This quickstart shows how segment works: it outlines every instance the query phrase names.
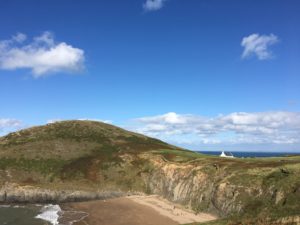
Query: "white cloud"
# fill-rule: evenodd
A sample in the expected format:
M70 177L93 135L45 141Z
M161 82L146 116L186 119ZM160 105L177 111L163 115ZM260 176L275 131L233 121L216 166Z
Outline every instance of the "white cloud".
M205 117L197 115L183 114L177 114L173 112L167 114L150 117L139 118L135 120L134 130L141 133L163 139L169 141L175 141L179 143L188 142L193 142L205 144L289 144L300 143L300 112L262 112L252 113L238 112L225 115L221 115L214 117Z
M161 9L163 7L166 0L145 0L147 1L143 4L143 8L147 11L155 11Z
M114 122L112 120L108 120L96 119L84 118L80 118L77 120L86 121L84 120L91 121L101 122L104 123L111 124Z
M49 119L49 121L48 119L46 123L49 124L55 123L58 122L63 121L63 119Z
M274 34L266 35L252 34L242 39L241 46L244 47L244 52L243 50L242 58L246 58L255 55L257 56L259 60L264 60L272 58L273 54L272 53L269 49L270 46L273 45L279 41L278 37Z
M112 120L106 120L96 119L82 118L78 118L80 119L76 119L74 120L87 121L94 121L110 124L114 123L113 122ZM47 124L55 123L58 122L66 120L64 119L49 119L51 120L47 120Z
M13 119L4 118L0 119L0 129L6 128L9 127L18 127L22 125L22 122L20 120L14 119Z
M29 43L24 43L27 39L26 34L18 33L9 40L0 41L0 68L6 70L27 69L31 69L32 73L35 77L40 77L50 73L65 72L77 72L83 69L84 65L84 52L82 49L76 48L64 42L56 43L53 34L49 32L45 32L40 36L36 37Z
M22 122L22 121L16 119L4 118L0 118L0 135L5 134L9 132L14 131L23 127L24 126Z
M139 120L142 122L150 123L161 122L161 121L165 123L174 124L178 124L185 123L186 121L186 117L181 115L179 115L173 112L169 112L169 113L162 115L152 117L148 117L140 118Z
M24 34L22 33L18 33L12 37L12 41L13 40L19 43L20 43L24 42L27 38L28 37Z

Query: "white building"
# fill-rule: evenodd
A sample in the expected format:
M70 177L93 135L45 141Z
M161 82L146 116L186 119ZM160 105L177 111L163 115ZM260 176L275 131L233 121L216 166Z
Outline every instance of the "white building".
M220 154L220 157L233 158L234 158L233 154L230 152L221 151L223 152Z

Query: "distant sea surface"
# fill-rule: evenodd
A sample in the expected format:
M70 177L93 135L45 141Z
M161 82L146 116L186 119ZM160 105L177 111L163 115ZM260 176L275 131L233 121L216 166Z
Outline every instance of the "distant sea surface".
M234 151L230 153L234 154L233 155L233 156L241 158L244 157L278 157L292 155L300 155L300 152L248 152ZM219 151L195 151L197 152L210 155L214 155L218 156L222 153Z

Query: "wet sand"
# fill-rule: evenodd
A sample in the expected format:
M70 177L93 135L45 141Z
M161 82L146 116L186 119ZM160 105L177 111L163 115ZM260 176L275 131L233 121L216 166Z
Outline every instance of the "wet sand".
M156 196L130 196L121 198L75 203L70 203L63 206L63 207L72 207L74 210L83 211L89 214L89 215L79 222L74 223L74 225L151 225L171 225L198 222L204 222L216 219L214 216L207 214L198 214L196 215L191 211L182 208L182 207L169 202Z

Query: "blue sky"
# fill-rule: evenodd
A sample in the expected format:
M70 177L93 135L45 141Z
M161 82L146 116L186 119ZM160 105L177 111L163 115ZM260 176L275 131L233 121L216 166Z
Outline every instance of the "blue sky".
M253 150L300 151L300 25L300 3L296 0L266 0L262 1L238 0L132 0L86 1L56 0L30 1L12 0L2 2L0 12L0 92L1 96L0 121L0 131L2 135L9 131L32 125L45 124L48 120L71 119L82 119L109 120L113 124L163 139L167 141L194 149L209 150Z

